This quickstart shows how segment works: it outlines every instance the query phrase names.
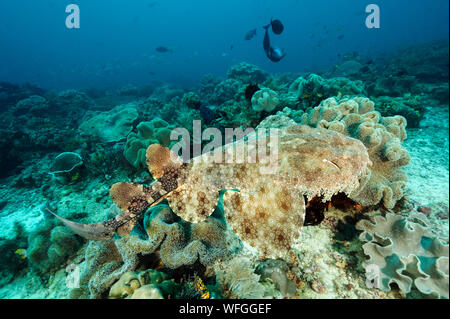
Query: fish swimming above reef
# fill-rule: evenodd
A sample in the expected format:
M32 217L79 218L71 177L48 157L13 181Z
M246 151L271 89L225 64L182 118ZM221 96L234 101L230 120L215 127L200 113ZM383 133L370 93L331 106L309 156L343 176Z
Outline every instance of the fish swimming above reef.
M257 28L253 29L247 32L245 36L245 40L247 40L247 41L252 39L255 35L256 37L257 30L255 29Z
M277 47L272 47L268 31L270 24L262 27L265 29L265 34L263 42L263 47L267 57L273 62L278 62L283 58L285 57L286 53L285 51Z
M325 202L330 201L332 196L339 193L349 196L357 195L368 180L368 167L371 163L366 147L360 141L330 130L314 128L302 125L295 125L277 131L277 135L267 134L266 129L260 129L235 142L224 145L185 162L177 155L169 149L157 144L150 145L146 152L146 160L150 172L155 179L149 186L127 182L115 183L110 190L110 197L123 212L111 220L95 224L79 224L53 214L77 234L88 239L99 240L110 239L116 232L122 236L128 235L142 214L150 207L167 198L173 212L186 221L196 223L204 221L215 209L219 200L219 191L226 190L223 200L226 218L231 228L242 240L255 248L263 255L270 258L279 258L286 254L299 236L305 220L306 207L312 200ZM265 142L270 154L270 161L259 161L260 142ZM222 158L234 159L230 161L217 161L217 156ZM237 160L240 155L247 160L241 161Z
M160 46L156 48L156 51L160 53L166 53L173 52L173 50L169 48L162 46Z
M277 19L275 20L271 19L271 23L272 29L273 32L278 35L282 33L284 29L284 27L281 21Z

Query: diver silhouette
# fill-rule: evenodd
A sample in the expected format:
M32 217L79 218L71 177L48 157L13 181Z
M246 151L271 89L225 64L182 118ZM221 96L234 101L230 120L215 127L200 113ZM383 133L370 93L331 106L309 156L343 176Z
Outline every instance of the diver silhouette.
M263 47L267 57L273 62L278 62L283 58L286 56L286 52L283 50L277 47L273 47L271 44L269 34L269 28L271 25L273 30L275 34L279 34L283 31L283 27L280 21L278 20L271 20L271 23L263 27L265 30L265 34L263 42Z

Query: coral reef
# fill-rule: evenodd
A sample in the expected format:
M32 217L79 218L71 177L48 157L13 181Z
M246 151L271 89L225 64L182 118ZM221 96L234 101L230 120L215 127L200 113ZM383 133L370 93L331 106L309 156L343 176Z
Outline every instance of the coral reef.
M148 210L145 215L143 225L144 231L113 240L103 241L91 241L86 250L85 257L86 261L81 265L81 287L73 292L73 297L86 297L97 298L103 296L106 290L126 272L135 270L142 265L143 256L157 253L164 267L174 269L184 266L190 266L197 262L204 265L210 265L220 258L224 258L228 255L228 251L225 240L225 224L220 206L215 213L204 222L196 224L187 223L183 221L173 213L167 205L161 204Z
M318 75L314 74L310 74L307 78L300 77L295 80L289 87L288 93L300 102L301 108L304 109L317 105L322 101L330 97L335 96L356 95L365 93L365 91L363 82L359 81L352 81L344 77L325 79Z
M268 79L268 73L262 70L256 66L245 62L240 63L235 65L230 68L227 73L227 78L237 80L245 84L257 84L262 83Z
M235 100L235 98L239 91L241 87L241 82L237 80L230 78L220 82L219 84L215 86L212 98L210 101L213 104L221 104L231 100Z
M280 291L284 297L291 297L296 295L296 284L287 277L287 273L289 272L289 268L285 261L281 260L267 259L258 264L254 272L261 276L260 279L261 281L268 280L272 281L275 285L276 289L280 290Z
M79 130L83 133L99 141L104 143L117 142L126 138L128 134L132 131L134 123L138 119L139 115L133 104L125 105L118 106L111 110L106 112L102 112L93 116L86 120L79 126Z
M19 101L16 105L13 111L15 115L24 115L28 113L30 113L30 115L38 115L42 112L48 112L50 107L50 105L48 101L44 97L36 95L33 95L25 99Z
M423 117L425 112L425 108L423 104L423 97L416 95L412 96L410 93L402 97L393 97L381 96L374 99L375 105L376 110L380 112L383 117L399 115L402 116L407 120L407 124L409 128L414 128L419 127L419 124Z
M171 146L172 141L170 139L171 129L176 128L160 118L156 118L148 122L142 122L137 125L137 133L132 132L128 135L124 150L124 155L130 164L137 168L142 168L146 167L146 150L148 146L155 143L159 143L167 147Z
M167 274L151 269L143 271L132 271L124 273L116 283L111 287L108 298L113 299L121 299L125 298L132 299L162 299L174 296L177 284L170 280L167 280Z
M150 83L126 80L109 87L93 87L81 90L47 91L29 84L19 85L0 81L0 220L2 227L0 238L0 298L112 298L125 299L187 298L192 299L225 298L448 298L448 95L448 41L437 41L387 54L335 53L330 66L304 68L308 73L272 74L246 62L230 66L225 78L207 75L196 85L167 83L156 73ZM202 130L214 126L223 134L226 128L251 128L245 136L236 132L236 140L201 156L172 157L170 134L175 127L185 128L192 135L193 120L202 120ZM68 280L80 273L80 288L67 289ZM268 162L260 161L260 142L265 145ZM236 49L220 58L235 61ZM63 183L54 183L52 176L62 175ZM178 77L177 73L165 72L167 78ZM226 162L242 155L243 161ZM94 240L87 243L78 234ZM216 155L223 160L215 163Z
M183 104L184 104L190 108L195 109L199 109L201 104L200 98L196 93L192 92L189 92L184 94L182 100Z
M10 239L0 237L0 253L2 257L0 264L0 287L11 281L21 270L26 268L28 263L26 258L27 256L17 254L18 250L23 249L27 247L27 235L22 225L15 223L14 226L14 237ZM26 255L26 249L25 252Z
M381 216L375 216L372 222L365 220L359 222L356 227L364 232L359 236L361 240L366 242L363 246L364 252L369 258L363 265L368 273L367 277L373 281L373 286L385 291L390 291L392 282L397 284L400 289L406 293L410 293L413 286L423 294L438 298L440 297L449 298L449 276L448 271L449 256L448 243L443 244L441 240L431 233L427 223L423 216L416 214L405 217L388 212L385 217Z
M253 265L249 258L242 256L237 256L228 261L216 264L214 268L215 268L217 282L220 288L224 293L224 298L239 299L260 299L264 297L265 293L265 287L259 282L260 276L255 273Z
M83 241L80 237L74 234L66 226L56 226L55 219L46 219L45 222L28 234L28 240L27 257L33 267L44 273L54 270L61 266L67 259L67 257L76 252L81 245Z

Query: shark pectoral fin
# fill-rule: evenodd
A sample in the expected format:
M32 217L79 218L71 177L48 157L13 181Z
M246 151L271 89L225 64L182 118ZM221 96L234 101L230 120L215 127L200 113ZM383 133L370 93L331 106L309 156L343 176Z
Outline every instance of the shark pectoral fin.
M134 204L147 204L149 198L151 203L154 199L149 197L149 190L142 185L131 183L120 182L114 184L110 189L110 196L114 202L122 211L126 211Z
M165 175L168 172L172 172L177 170L181 166L182 162L181 158L173 152L166 147L158 144L151 144L146 151L146 163L148 167L149 171L152 175L154 179L158 179Z
M118 235L123 236L129 235L138 220L138 218L135 218L131 220L118 227L116 231Z
M51 212L55 217L59 219L62 223L74 232L80 236L89 240L107 240L113 237L117 227L114 226L114 219L100 223L92 224L82 224L70 221L55 214Z
M171 208L174 212L176 214L186 221L196 223L202 222L213 213L218 203L219 197L219 191L212 187L208 188L200 188L194 187L189 184L185 184L174 191L167 197L167 199Z
M242 240L258 250L261 254L269 258L281 258L288 252L300 234L301 227L303 226L305 210L305 203L302 195L298 192L286 186L278 186L271 188L264 186L251 190L227 191L224 196L224 205L225 215L229 225L233 230Z

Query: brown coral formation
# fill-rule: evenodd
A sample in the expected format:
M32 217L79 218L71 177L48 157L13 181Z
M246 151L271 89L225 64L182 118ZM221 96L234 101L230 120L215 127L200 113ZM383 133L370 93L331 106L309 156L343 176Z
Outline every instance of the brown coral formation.
M402 141L406 138L406 121L402 116L382 117L374 108L374 103L367 98L356 97L351 99L343 99L339 102L334 98L327 99L308 113L303 115L302 123L314 127L326 128L357 139L363 142L366 147L373 165L370 169L370 177L364 188L357 194L353 194L349 197L364 206L376 205L380 203L387 209L392 209L398 200L403 198L407 177L401 168L409 163L410 159L408 152L402 145Z

